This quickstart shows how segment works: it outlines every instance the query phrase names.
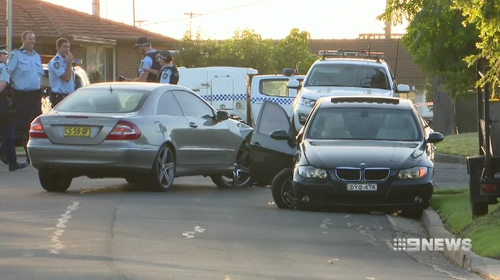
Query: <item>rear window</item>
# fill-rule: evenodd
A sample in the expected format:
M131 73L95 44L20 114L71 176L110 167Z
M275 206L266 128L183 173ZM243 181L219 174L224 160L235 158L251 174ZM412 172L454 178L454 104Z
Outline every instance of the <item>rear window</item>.
M128 113L138 111L141 107L150 92L149 90L113 89L114 90L99 88L88 88L84 87L77 90L61 102L56 108L57 111L74 112L103 113Z
M390 89L389 77L387 76L384 68L376 66L353 64L317 64L311 69L304 86L328 86L351 87L373 88L380 89Z

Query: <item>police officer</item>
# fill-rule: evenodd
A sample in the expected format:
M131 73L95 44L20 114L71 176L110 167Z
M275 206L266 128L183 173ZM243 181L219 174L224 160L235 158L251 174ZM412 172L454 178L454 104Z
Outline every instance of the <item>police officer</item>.
M126 81L151 82L157 82L157 76L159 72L161 67L159 63L155 58L158 53L158 51L153 48L148 38L146 37L139 37L134 47L134 48L139 54L143 55L138 71L138 77L133 79L127 78L123 79Z
M41 101L43 92L42 87L42 77L44 73L42 66L42 61L40 55L34 50L35 42L35 34L31 31L24 31L21 37L22 43L22 47L11 52L7 64L12 80L12 85L14 86L13 99L17 116L15 123L17 131L22 131L22 142L25 143L25 152L28 138L29 127L32 120L42 113L41 106Z
M178 70L173 63L173 58L171 54L168 50L162 50L156 57L160 64L161 65L161 69L158 75L158 82L160 83L173 84L177 84L179 80L179 74Z
M2 143L2 150L6 152L7 160L9 166L9 170L13 171L24 168L29 165L27 162L19 163L17 161L15 146L15 126L14 119L15 109L11 99L12 89L10 84L11 82L10 74L6 62L8 53L5 46L0 46L0 135Z
M53 108L62 100L70 94L74 92L75 90L74 73L72 65L73 61L73 56L70 51L70 44L68 40L64 38L59 38L56 42L57 54L49 63L48 67L49 71L49 81L51 89L50 100Z

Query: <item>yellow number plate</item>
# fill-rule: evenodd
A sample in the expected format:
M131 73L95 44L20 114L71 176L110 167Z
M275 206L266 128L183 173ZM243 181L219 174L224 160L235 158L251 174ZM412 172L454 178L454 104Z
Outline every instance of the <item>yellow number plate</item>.
M80 126L66 126L64 129L64 137L90 137L90 131L91 131L90 127Z

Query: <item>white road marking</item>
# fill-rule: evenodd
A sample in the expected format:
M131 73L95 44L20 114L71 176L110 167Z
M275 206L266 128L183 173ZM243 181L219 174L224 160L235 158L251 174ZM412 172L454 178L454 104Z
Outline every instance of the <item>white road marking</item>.
M64 232L64 228L66 228L66 226L67 222L73 217L69 214L75 210L78 209L79 202L78 201L74 201L67 209L65 213L60 216L62 217L58 219L58 224L56 225L56 229L51 237L52 245L52 249L49 250L50 253L55 254L59 254L61 250L65 248L60 239L60 238Z
M329 228L328 225L333 225L333 224L330 219L324 219L320 225L319 227L323 229Z
M182 235L186 237L186 239L194 238L194 235L197 233L204 233L205 231L205 229L198 226L195 226L194 229L194 231L187 231L182 234Z

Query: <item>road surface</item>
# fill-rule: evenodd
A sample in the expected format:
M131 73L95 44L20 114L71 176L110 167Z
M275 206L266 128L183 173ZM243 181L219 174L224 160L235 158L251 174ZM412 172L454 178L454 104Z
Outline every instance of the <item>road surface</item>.
M30 167L24 170L9 173L5 165L0 165L0 271L0 278L9 280L28 279L107 279L216 279L220 280L261 279L345 279L399 280L442 279L481 279L476 276L454 267L438 253L429 253L413 258L404 252L394 252L392 245L394 234L386 215L376 214L325 212L306 212L278 209L273 203L269 188L253 188L234 190L218 189L208 180L201 177L179 178L169 193L157 193L135 190L123 180L92 180L84 178L75 179L68 192L61 194L47 193L39 185L36 171ZM400 231L418 233L421 228L419 222L395 217L395 221L401 224Z

